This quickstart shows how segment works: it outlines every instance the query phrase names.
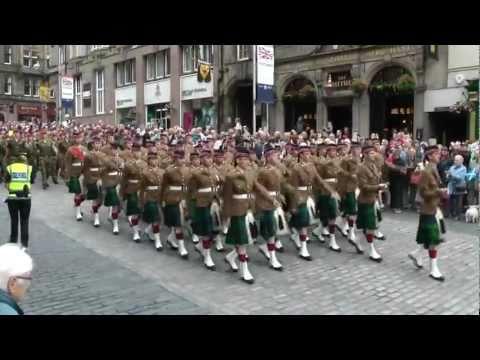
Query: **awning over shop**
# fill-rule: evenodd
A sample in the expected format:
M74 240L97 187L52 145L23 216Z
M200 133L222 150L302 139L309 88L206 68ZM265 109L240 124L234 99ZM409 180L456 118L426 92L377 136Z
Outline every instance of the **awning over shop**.
M465 101L466 88L462 87L456 87L454 88L448 88L436 90L426 90L424 98L424 112L448 111L449 108L459 102Z

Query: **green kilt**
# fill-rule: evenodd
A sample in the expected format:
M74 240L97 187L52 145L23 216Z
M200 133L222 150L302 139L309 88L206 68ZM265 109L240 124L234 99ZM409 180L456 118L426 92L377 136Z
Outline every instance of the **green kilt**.
M193 233L199 236L211 236L213 233L213 221L212 217L210 213L210 206L204 207L198 207L195 205L196 201L193 201L193 205L192 207L193 211L192 218L192 227Z
M336 219L337 215L337 202L334 198L329 195L319 195L317 202L317 211L322 224L326 224L330 220Z
M441 240L440 231L435 215L431 215L421 214L420 216L418 229L417 231L416 242L419 244L423 244L425 249L428 249L432 245L436 246L440 244Z
M108 207L115 206L119 206L120 204L120 200L117 192L116 187L108 187L106 189L104 201L104 206Z
M345 197L342 198L341 201L340 205L343 215L356 215L357 213L357 202L356 197L354 192L350 192L345 194Z
M165 225L168 227L180 227L182 226L181 219L180 204L173 204L169 205L164 206L164 217Z
M293 214L290 220L290 226L298 230L308 227L310 224L309 214L308 212L307 205L305 204L301 204L297 209L297 213Z
M274 210L265 210L260 213L259 217L260 231L260 235L266 240L275 236L277 231L275 224L274 214Z
M86 196L86 200L96 200L100 198L101 198L101 193L100 189L95 182L92 184L88 184L86 185L87 191Z
M142 217L144 222L150 224L157 222L159 222L160 218L160 213L158 205L155 201L147 201L144 206L143 212L143 216Z
M377 230L377 216L375 206L375 204L366 204L358 203L358 214L356 224L358 229L367 230Z
M128 216L141 214L141 211L139 205L138 195L135 191L134 193L126 194L125 197L127 202L126 205L126 215Z
M78 194L76 195L81 194L81 185L78 177L71 176L67 184L69 192L69 193Z
M248 235L246 225L246 216L231 216L230 223L225 242L229 245L245 245L249 244Z

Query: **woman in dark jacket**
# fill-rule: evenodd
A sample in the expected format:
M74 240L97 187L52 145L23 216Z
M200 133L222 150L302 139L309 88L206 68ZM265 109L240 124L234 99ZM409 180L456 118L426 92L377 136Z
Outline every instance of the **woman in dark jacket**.
M404 202L404 191L406 191L405 184L406 184L407 164L405 159L399 155L401 150L397 148L394 152L392 162L390 166L390 177L389 175L391 200L390 205L392 210L396 213L400 213L403 208Z

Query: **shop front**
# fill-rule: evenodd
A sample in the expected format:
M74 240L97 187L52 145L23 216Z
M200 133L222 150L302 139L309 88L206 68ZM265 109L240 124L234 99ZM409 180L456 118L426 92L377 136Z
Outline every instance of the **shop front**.
M17 104L17 113L18 121L27 122L37 121L42 119L42 108L40 104Z
M115 115L115 122L118 124L132 124L136 122L136 85L118 88L115 91L115 104L116 110Z
M164 79L162 80L149 82L144 84L144 94L145 112L146 126L159 126L164 128L168 128L171 126L170 119L170 109L171 93L170 88L171 84L170 79Z
M213 101L213 82L210 77L209 81L199 81L197 74L183 76L181 79L182 119L183 128L187 131L194 127L200 127L205 128L210 126L215 128L217 124L216 112L215 105Z

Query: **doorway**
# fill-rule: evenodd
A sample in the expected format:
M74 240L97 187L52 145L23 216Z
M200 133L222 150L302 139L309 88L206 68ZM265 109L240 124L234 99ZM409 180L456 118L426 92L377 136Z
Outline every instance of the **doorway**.
M342 130L343 131L345 127L349 128L351 132L352 126L352 105L344 105L340 106L328 106L328 121L332 123L334 133L338 130Z
M283 96L284 110L285 131L295 130L299 132L303 131L307 128L316 129L316 95L315 88L311 82L304 78L300 78L291 81L285 89L285 92Z

